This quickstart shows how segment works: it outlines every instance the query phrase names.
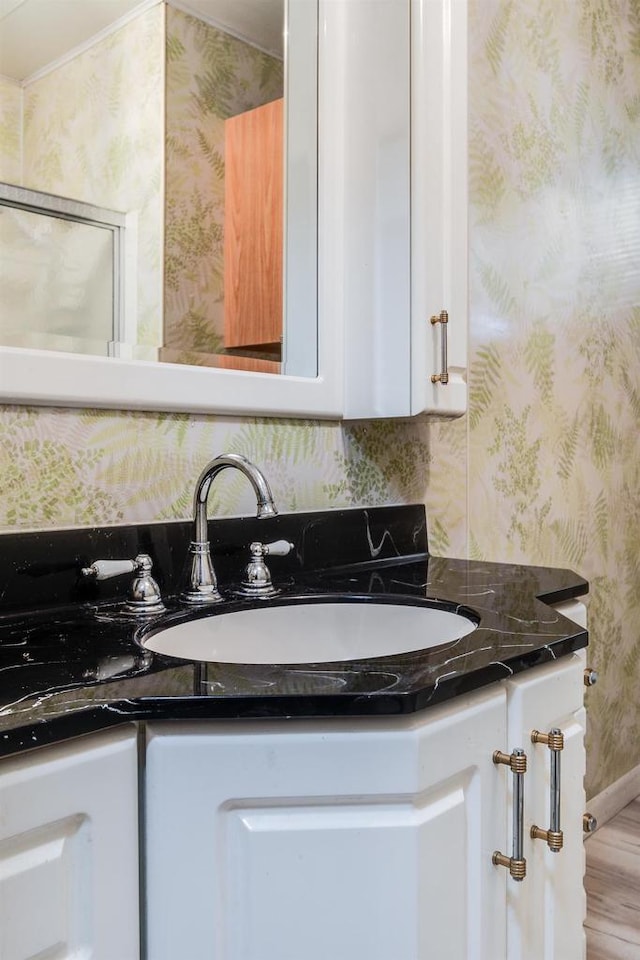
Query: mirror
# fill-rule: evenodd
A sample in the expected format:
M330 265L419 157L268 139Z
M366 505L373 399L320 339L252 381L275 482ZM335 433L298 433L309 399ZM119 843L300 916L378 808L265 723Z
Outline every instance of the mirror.
M317 0L276 0L189 0L189 4L126 0L5 0L0 11L0 180L8 185L0 195L0 243L6 244L0 290L0 345L193 366L220 367L313 378L317 376Z

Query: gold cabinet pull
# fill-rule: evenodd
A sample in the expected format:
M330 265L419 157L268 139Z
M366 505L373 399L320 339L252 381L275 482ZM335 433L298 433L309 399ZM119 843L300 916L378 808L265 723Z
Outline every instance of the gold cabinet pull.
M448 362L448 325L449 319L447 310L442 310L439 315L435 315L430 318L431 325L441 323L441 373L431 375L431 382L445 385L449 383Z
M506 754L501 751L495 751L493 755L493 763L507 765L513 773L513 811L512 834L512 856L508 857L499 851L493 852L492 861L494 865L506 867L509 871L511 878L516 881L524 881L526 874L526 860L523 855L524 829L524 778L527 768L527 756L521 748L515 748L511 754Z
M532 731L531 738L532 743L542 743L548 746L550 753L550 828L546 830L535 825L531 827L530 834L532 839L545 840L551 852L558 853L563 847L563 832L561 828L561 770L560 761L561 753L564 748L564 736L561 730L557 728L553 728L546 734L536 730Z

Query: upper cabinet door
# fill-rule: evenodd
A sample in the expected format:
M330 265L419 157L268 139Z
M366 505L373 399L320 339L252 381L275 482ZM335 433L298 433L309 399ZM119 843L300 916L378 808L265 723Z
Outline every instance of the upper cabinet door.
M467 405L468 240L467 135L467 0L412 0L411 173L411 264L412 387L411 414L427 411L444 416L456 416L465 412Z
M380 0L341 5L342 31L343 104L345 139L343 166L344 188L344 265L341 306L345 320L344 352L345 372L344 414L346 418L401 417L427 412L454 417L466 411L467 310L467 0Z

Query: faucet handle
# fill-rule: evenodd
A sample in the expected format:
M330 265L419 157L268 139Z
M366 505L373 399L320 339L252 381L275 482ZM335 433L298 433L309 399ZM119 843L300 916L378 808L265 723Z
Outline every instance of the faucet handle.
M273 586L269 569L264 561L264 557L268 555L277 556L286 556L293 548L293 544L285 540L279 540L265 544L254 540L250 545L251 558L245 569L245 575L236 594L243 597L266 598L276 595L279 591Z
M128 573L136 573L132 581L129 592L129 597L125 605L125 610L131 614L144 616L159 613L166 609L162 601L160 590L157 583L151 575L153 563L150 556L146 554L138 554L134 560L101 560L95 561L88 567L82 568L81 572L83 576L97 580L105 580Z
M121 559L115 560L98 560L91 563L89 567L82 568L81 572L84 577L100 581L113 578L136 570L136 560Z
M287 540L282 539L272 542L258 545L262 547L262 551L264 555L279 556L285 556L289 554L295 545ZM255 546L251 543L251 547Z

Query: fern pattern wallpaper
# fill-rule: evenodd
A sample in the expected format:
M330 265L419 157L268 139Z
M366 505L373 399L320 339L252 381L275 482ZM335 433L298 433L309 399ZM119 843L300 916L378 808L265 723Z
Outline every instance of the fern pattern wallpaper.
M588 695L589 794L593 796L640 761L640 711L636 694L640 671L640 140L640 3L636 0L517 0L475 0L471 6L472 79L470 90L471 347L468 464L470 557L573 567L590 581L591 664L600 671L601 681Z
M17 185L21 185L22 179L22 105L23 101L22 88L17 82L0 76L0 180Z
M147 10L120 29L25 87L23 131L23 185L122 212L134 211L137 219L138 252L137 263L137 327L139 343L158 344L162 336L163 179L164 115L164 8L160 5Z
M400 422L348 424L97 411L4 407L0 421L0 529L116 523L189 517L192 485L205 460L225 449L244 453L264 467L282 510L422 501L427 504L432 552L446 555L572 567L590 580L591 664L601 672L601 683L589 693L588 794L594 795L640 761L640 714L636 694L640 660L640 429L640 135L640 0L470 0L470 400L468 416L452 423ZM212 512L227 514L251 509L250 496L239 477L219 486Z
M276 59L194 17L168 6L166 13L167 56L166 75L166 160L164 345L175 350L192 353L183 360L198 363L198 354L216 354L224 350L224 233L225 119L283 96L283 62Z

